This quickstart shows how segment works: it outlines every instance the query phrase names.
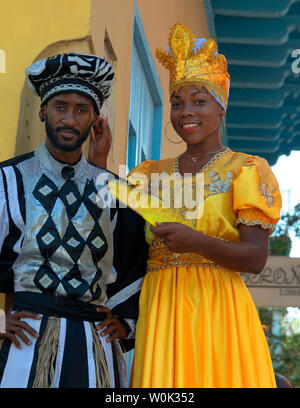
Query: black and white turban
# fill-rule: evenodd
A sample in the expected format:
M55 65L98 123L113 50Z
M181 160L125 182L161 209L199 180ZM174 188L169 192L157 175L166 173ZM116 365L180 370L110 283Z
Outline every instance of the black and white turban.
M47 103L50 98L59 93L72 92L78 93L88 97L93 101L97 113L100 114L100 109L105 99L109 97L114 75L113 69L109 63L103 59L97 56L78 53L67 53L47 58L45 58L34 63L26 69L26 75L29 86L34 93L41 97L41 106Z

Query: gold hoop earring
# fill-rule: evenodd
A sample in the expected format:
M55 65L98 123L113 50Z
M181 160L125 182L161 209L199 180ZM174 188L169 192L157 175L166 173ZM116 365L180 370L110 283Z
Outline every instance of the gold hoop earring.
M224 117L221 122L221 141L225 135L226 129L226 124L225 117Z
M167 129L168 125L172 122L170 120L165 126L165 137L170 143L175 144L179 144L183 142L183 140L179 141L180 142L176 141L173 141L167 137Z
M223 136L222 123L221 124L218 131L219 140L221 141Z
M220 141L222 140L225 132L225 120L223 117L223 120L222 118L219 126L218 133Z

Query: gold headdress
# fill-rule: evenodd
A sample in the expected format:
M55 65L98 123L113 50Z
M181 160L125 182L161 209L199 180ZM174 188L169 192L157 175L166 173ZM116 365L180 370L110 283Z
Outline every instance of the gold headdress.
M190 84L204 86L223 107L226 111L229 92L230 77L227 70L227 63L226 58L222 55L217 53L217 46L214 40L209 38L196 39L188 27L181 23L177 23L171 29L170 34L168 51L164 51L161 47L156 49L156 55L158 59L170 72L170 88L169 86L170 95L182 86Z

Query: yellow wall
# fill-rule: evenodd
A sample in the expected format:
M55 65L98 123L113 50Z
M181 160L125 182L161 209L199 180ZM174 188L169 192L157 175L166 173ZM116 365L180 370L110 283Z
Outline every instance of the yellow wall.
M6 73L0 75L0 162L15 155L15 141L18 125L20 98L24 82L24 71L47 46L62 40L70 40L84 37L89 34L90 22L90 0L84 0L13 0L2 2L0 12L0 48L6 52Z
M38 119L35 115L39 106L39 99L31 95L24 83L25 78L24 74L26 67L39 57L44 57L43 52L56 54L56 50L62 49L61 40L68 41L79 39L87 39L73 43L79 51L87 50L88 37L90 32L90 0L15 0L5 1L1 0L0 11L0 49L4 50L6 55L6 73L0 73L0 161L5 160L18 154L29 151L35 148L42 138L38 133L42 130L37 123ZM5 298L0 294L0 308L4 309ZM20 101L26 102L20 105Z

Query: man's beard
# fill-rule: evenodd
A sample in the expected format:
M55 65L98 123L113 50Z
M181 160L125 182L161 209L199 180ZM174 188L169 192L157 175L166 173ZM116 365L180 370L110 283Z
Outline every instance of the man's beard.
M90 131L91 125L86 129L86 131L81 134L78 130L68 126L58 127L54 129L49 123L47 118L46 117L45 125L47 137L48 137L54 147L61 151L66 152L72 152L78 150L87 139ZM78 138L75 142L71 143L64 143L59 141L58 136L58 131L60 131L61 130L70 130L74 132L78 137Z

